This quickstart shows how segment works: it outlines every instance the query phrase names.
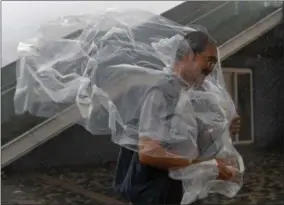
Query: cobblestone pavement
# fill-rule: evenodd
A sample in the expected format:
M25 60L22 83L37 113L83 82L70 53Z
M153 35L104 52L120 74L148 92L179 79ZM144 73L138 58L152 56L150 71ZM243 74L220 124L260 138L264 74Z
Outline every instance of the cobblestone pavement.
M84 204L89 205L120 204L128 204L114 195L111 187L114 173L115 163L108 163L103 165L95 167L65 168L59 168L42 172L19 173L8 175L2 177L2 202L8 202L11 204L34 205L38 204L43 205L80 205ZM269 153L261 152L252 154L248 153L244 156L247 170L244 177L244 186L236 197L229 199L218 195L211 196L204 201L205 205L216 204L241 205L251 205L255 204L268 205L284 205L284 161L283 154Z

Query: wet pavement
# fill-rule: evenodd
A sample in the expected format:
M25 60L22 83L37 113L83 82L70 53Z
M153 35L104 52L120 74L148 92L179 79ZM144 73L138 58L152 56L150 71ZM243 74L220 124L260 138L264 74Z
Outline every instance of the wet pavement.
M6 174L2 175L2 204L9 204L34 205L38 204L43 205L83 205L81 204L92 205L121 204L129 204L115 196L112 189L112 183L115 166L115 162L110 162L99 166L90 167L62 168L58 168L49 170L33 172ZM211 196L204 201L204 205L215 204L242 205L284 205L284 160L283 153L259 152L248 149L242 151L247 169L244 178L244 186L236 197L230 199L217 195Z

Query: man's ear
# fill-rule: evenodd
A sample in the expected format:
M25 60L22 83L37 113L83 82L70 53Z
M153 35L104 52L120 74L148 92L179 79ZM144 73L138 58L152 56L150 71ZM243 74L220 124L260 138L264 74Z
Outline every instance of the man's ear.
M188 60L195 61L196 61L197 55L193 53L192 53L188 55Z
M195 60L195 55L191 54L184 56L180 61L181 64L186 64L186 65L190 62L194 62Z
M181 60L185 62L192 61L194 57L194 55L191 54L184 56L185 57Z

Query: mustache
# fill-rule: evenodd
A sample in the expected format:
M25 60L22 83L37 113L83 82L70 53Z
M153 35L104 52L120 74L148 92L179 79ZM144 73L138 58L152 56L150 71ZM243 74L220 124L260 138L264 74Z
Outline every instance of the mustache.
M211 70L207 68L205 68L201 70L201 73L206 76L208 76L211 72Z

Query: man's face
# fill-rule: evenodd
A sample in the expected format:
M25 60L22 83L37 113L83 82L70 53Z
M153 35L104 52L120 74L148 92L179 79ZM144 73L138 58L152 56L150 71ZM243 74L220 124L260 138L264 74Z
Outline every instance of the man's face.
M217 49L215 45L209 44L206 47L205 51L201 53L186 57L183 62L183 67L182 71L184 80L191 84L201 85L206 77L207 76L213 71L218 60L217 57Z

